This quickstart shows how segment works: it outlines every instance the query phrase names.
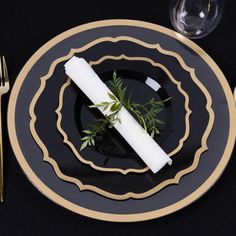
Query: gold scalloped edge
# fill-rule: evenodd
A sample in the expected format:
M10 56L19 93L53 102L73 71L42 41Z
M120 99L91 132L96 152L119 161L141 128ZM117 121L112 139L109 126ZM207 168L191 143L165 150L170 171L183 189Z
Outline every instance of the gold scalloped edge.
M197 78L195 74L195 69L187 66L181 56L177 53L164 50L159 44L149 44L135 38L124 36L114 37L104 37L93 41L78 49L71 49L69 53L65 56L56 59L51 65L47 74L39 79L42 81L38 90L35 94L32 100L29 108L30 120L30 127L31 133L35 141L43 152L43 160L51 164L57 176L62 180L76 184L79 187L80 191L86 190L95 192L102 195L102 196L116 200L125 200L130 198L139 199L145 198L152 195L157 192L171 184L178 184L181 178L185 175L194 171L197 167L199 163L201 155L208 149L207 142L208 137L212 129L214 121L214 112L212 108L212 100L210 95L208 91L205 87ZM37 118L34 112L34 108L36 104L38 99L45 88L46 82L52 75L57 64L61 62L65 61L69 59L76 53L86 50L96 44L104 41L117 42L123 40L130 41L136 43L141 43L141 45L145 45L149 48L155 48L160 51L164 54L172 56L176 58L183 68L185 70L190 73L191 77L204 94L207 100L206 109L209 114L209 119L207 127L202 137L201 146L196 152L194 156L194 160L191 166L182 170L175 175L175 177L164 181L155 187L145 192L141 193L128 192L124 194L119 195L108 192L94 186L84 184L78 179L64 175L61 171L58 165L53 158L50 157L47 148L41 140L36 131L35 127L35 123Z
M119 56L106 55L95 61L89 61L91 66L100 64L107 60L121 60L123 59L131 61L144 61L150 63L152 66L161 68L167 74L169 78L176 86L180 93L184 96L185 100L185 104L184 106L186 111L185 118L185 132L183 136L179 141L178 146L168 154L170 157L174 155L179 152L182 148L184 143L187 139L189 135L190 131L190 125L189 118L192 112L189 107L189 97L185 90L182 88L181 83L175 79L171 73L163 64L157 63L150 58L142 57L132 57L122 54ZM58 107L55 112L56 112L58 118L57 121L57 128L59 132L63 138L63 142L69 146L74 154L82 163L90 165L93 168L100 171L109 172L117 172L121 173L125 175L129 173L137 173L137 174L146 172L150 169L147 166L141 169L137 169L131 168L127 169L113 168L107 168L98 166L91 161L85 160L80 154L74 145L69 139L67 134L61 125L62 117L61 111L63 106L63 98L65 89L72 83L69 78L62 86L59 93L59 103Z

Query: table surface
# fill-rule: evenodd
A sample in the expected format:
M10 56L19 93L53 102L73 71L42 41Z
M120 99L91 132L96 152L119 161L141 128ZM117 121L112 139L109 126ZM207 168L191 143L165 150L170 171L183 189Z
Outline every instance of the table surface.
M55 204L43 196L28 180L21 170L15 158L7 137L6 114L9 94L4 99L3 109L4 115L4 134L6 200L4 204L0 205L0 235L94 235L110 235L144 235L200 235L236 235L235 219L234 214L236 207L236 171L234 171L236 152L234 152L228 166L219 181L212 187L210 191L193 204L180 211L162 218L145 222L135 223L112 223L93 220L70 212ZM20 70L29 58L36 50L50 39L60 33L75 26L85 23L98 20L119 18L143 20L172 28L169 18L169 0L146 0L133 2L123 1L75 1L62 1L58 3L37 1L26 2L20 1L15 2L5 1L1 3L1 17L0 26L1 30L0 41L0 54L5 55L8 63L9 74L12 85ZM236 33L234 35L236 19L236 2L232 0L227 0L224 15L217 29L210 35L205 38L194 41L199 45L215 60L226 76L232 89L236 86L236 61L234 57L236 53Z

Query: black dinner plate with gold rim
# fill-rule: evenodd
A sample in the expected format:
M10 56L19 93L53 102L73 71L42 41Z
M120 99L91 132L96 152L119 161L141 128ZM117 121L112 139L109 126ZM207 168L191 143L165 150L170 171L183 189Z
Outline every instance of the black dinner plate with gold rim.
M187 205L195 200L208 190L221 174L229 159L235 139L235 125L232 121L235 117L235 108L232 93L221 71L205 52L191 41L168 29L149 23L125 20L110 20L87 24L68 31L58 36L46 44L34 54L22 70L14 86L9 105L8 120L10 139L17 158L26 175L41 192L57 203L75 212L94 218L112 221L139 221L159 217L175 211ZM86 181L93 181L98 176L105 175L104 181L115 175L119 175L120 179L132 176L131 186L127 185L125 191L132 187L141 194L138 201L135 195L127 193L125 199L119 202L110 196L105 197L104 191L94 191L96 185L91 189L86 189L89 184L83 185L80 180L76 185L70 180L79 179L70 173L64 178L55 159L51 157L52 149L62 153L66 150L71 152L67 146L62 144L61 136L56 139L49 151L44 144L56 136L50 136L51 132L47 132L47 128L53 131L52 135L58 132L56 124L50 121L56 120L57 116L54 111L54 119L46 110L52 108L49 104L53 104L57 107L58 100L54 99L54 95L58 96L58 92L52 93L52 99L48 98L48 104L45 105L44 116L48 118L44 124L44 129L36 122L36 116L42 109L37 110L37 102L43 90L49 88L46 75L54 75L53 66L60 71L60 66L55 66L60 62L59 57L66 61L73 53L74 49L92 45L95 40L99 41L104 37L109 38L112 42L117 43L119 37L128 37L156 46L160 45L167 57L174 56L176 62L183 66L183 70L187 71L200 87L205 96L205 104L204 108L208 114L208 124L194 122L192 126L206 130L202 136L200 151L195 152L196 158L192 158L192 165L180 171L172 179L172 184L161 190L152 192L147 195L142 195L143 191L150 191L146 189L141 189L133 184L132 180L145 174L130 173L124 176L120 173L106 173L93 169L87 165L82 165L85 171L81 173ZM59 75L64 78L59 79L62 83L57 85L59 91L65 80L62 69ZM196 169L190 174L186 175L180 180L187 168ZM126 76L130 69L121 67L120 72ZM198 103L190 93L190 106ZM37 134L37 130L45 130L39 135L46 134L42 141ZM104 182L103 188L110 192L114 189L106 189L108 183ZM163 65L171 67L171 63L166 61ZM123 194L124 190L122 185L118 192ZM75 110L74 120L78 120L78 115ZM191 133L191 118L195 114L190 115L190 135ZM113 69L118 65L118 63L113 63ZM91 58L95 53L91 50ZM36 109L30 109L34 104ZM173 167L178 162L174 160ZM137 57L141 56L137 50ZM107 72L111 73L111 66ZM199 109L203 108L199 102ZM190 150L189 155L194 155ZM90 171L95 172L92 176ZM147 172L146 177L150 179Z
M137 101L141 102L145 102L152 97L159 99L164 99L171 97L172 101L167 103L159 118L166 123L160 126L161 132L158 138L158 142L167 153L172 156L179 152L182 148L189 135L189 117L191 113L188 94L185 90L190 88L182 78L189 77L189 74L185 73L180 68L182 82L177 80L172 74L169 69L162 64L160 58L161 54L155 49L148 49L141 45L126 40L122 40L115 43L107 41L97 44L81 53L77 56L82 56L91 62L92 66L102 78L107 81L112 77L112 70L116 69L121 76L128 90L127 94L133 93L132 98ZM102 140L95 151L90 149L79 156L79 151L80 143L78 137L81 137L81 131L87 127L89 117L92 124L94 117L99 115L93 112L90 116L84 105L90 103L81 92L63 78L64 82L59 93L60 101L57 111L58 117L58 129L64 138L66 144L70 146L76 156L81 160L81 158L91 162L90 166L96 170L109 171L116 171L124 174L131 173L145 173L148 169L144 164L127 145L118 143L124 141L116 135L109 135ZM57 76L57 70L63 69L63 62L58 65L50 79L53 88L53 83L60 83L52 78ZM147 84L147 80L151 81L156 86L160 86L157 92ZM191 87L195 85L193 81L189 80ZM74 122L67 122L71 121L71 117L75 117ZM45 100L48 95L44 94ZM159 63L154 61L158 59ZM139 57L136 56L139 52Z
M171 96L171 101L167 103L159 118L166 123L160 127L160 134L157 141L162 147L173 159L175 164L170 167L167 166L156 174L151 173L142 161L137 155L114 130L103 136L103 140L97 140L97 145L80 152L79 148L81 144L82 130L87 129L89 124L94 122L94 118L102 118L101 114L96 110L91 113L91 109L86 109L91 102L85 96L73 83L70 90L65 90L71 82L67 80L66 75L62 76L64 72L64 61L57 64L52 73L45 76L46 85L35 103L31 108L37 118L34 124L35 130L31 130L33 134L38 136L45 146L49 155L56 163L49 162L53 167L58 166L61 171L56 173L61 179L77 184L81 190L86 185L85 189L93 191L111 199L122 200L132 197L140 199L151 195L161 190L166 186L173 183L177 174L183 176L182 171L187 174L195 170L192 165L198 153L202 153L203 148L201 142L204 136L208 138L208 133L204 134L208 128L209 124L213 124L213 114L209 113L207 109L209 99L192 77L189 72L185 71L175 57L163 55L166 51L160 52L156 49L147 49L142 41L134 43L135 39L130 37L116 42L105 41L88 48L81 52L81 48L75 49L79 51L76 55L85 58L104 81L111 79L115 68L118 74L122 76L127 90L127 94L132 93L132 99L137 102L145 103L153 97L157 99L166 99ZM146 84L147 78L155 83L162 87L155 91ZM116 172L108 175L101 172ZM63 137L65 145L63 145L60 133ZM54 117L55 110L59 118ZM57 122L57 130L54 129ZM136 173L145 173L144 175Z

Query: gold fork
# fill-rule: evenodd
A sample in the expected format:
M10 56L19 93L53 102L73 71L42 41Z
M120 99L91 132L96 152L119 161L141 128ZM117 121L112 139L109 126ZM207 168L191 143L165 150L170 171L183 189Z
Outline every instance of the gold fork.
M2 203L4 200L4 179L3 160L3 149L2 130L2 120L1 107L2 95L8 92L10 88L7 67L6 63L5 58L4 56L0 56L0 202Z

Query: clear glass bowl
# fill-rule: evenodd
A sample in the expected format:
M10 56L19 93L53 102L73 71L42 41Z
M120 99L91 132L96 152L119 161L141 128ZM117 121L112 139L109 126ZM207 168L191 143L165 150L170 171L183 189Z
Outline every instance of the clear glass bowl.
M173 27L180 33L190 38L201 38L207 35L213 31L216 27L221 19L224 7L225 0L171 0L170 5L170 17Z

